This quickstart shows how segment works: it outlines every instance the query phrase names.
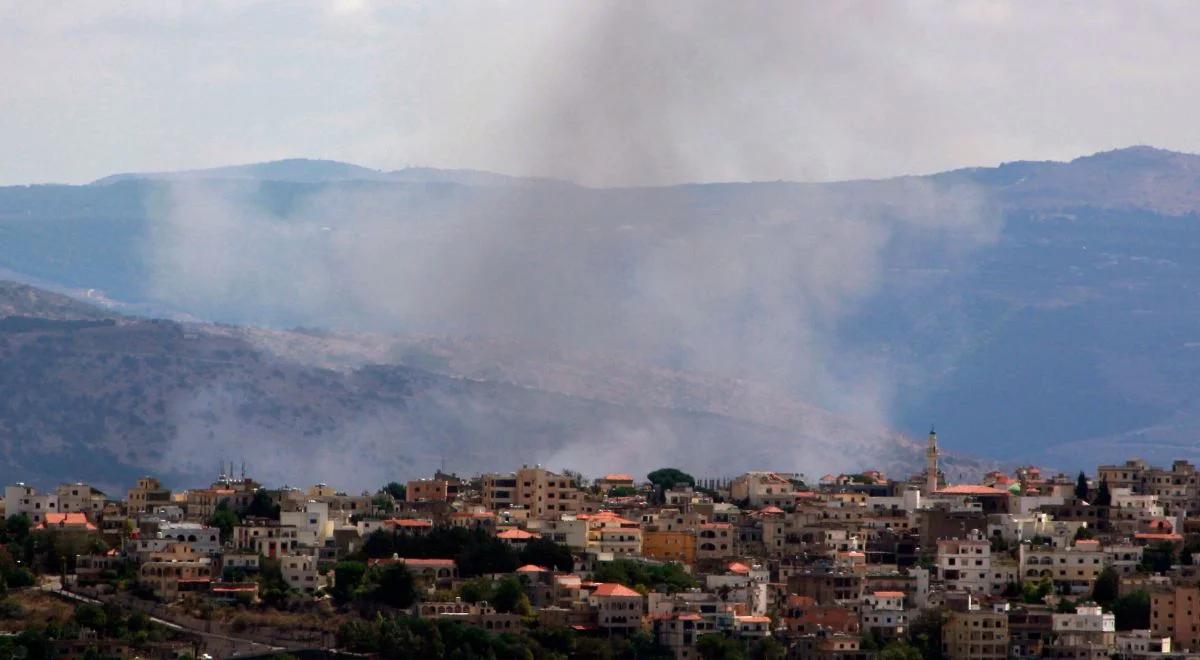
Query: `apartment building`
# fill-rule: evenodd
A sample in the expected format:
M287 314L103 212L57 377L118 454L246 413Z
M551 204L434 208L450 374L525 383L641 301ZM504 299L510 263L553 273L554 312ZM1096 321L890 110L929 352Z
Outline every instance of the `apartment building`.
M516 472L507 474L488 474L483 476L483 505L493 511L516 506L527 508L533 517L555 516L564 513L577 513L581 511L584 499L583 494L569 477L555 473L538 466L533 467L525 466Z

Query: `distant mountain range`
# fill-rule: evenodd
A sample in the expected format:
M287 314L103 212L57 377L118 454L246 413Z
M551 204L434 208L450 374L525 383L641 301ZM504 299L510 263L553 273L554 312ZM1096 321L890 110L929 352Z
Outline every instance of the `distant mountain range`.
M486 171L463 169L440 169L424 167L412 167L391 171L376 170L343 162L314 159L286 159L261 163L172 172L132 173L115 174L101 178L89 185L105 185L128 181L184 181L207 180L242 181L269 181L293 183L322 183L360 181L402 183L452 183L461 185L486 187L522 185L572 185L565 182L551 179L515 177Z
M570 459L582 468L656 463L642 445L659 446L700 474L769 466L809 471L878 466L901 471L917 467L920 444L902 438L936 424L945 447L969 457L952 469L967 473L1000 461L1038 462L1070 470L1130 456L1200 459L1200 300L1200 156L1137 146L1061 162L1023 162L916 177L832 183L734 183L601 190L479 172L414 169L380 172L344 163L296 160L178 173L114 175L85 186L0 187L0 269L4 276L91 300L122 316L115 325L30 329L19 324L6 336L0 439L15 478L20 470L55 478L81 477L74 458L103 446L106 473L122 479L148 468L172 473L244 451L263 460L285 452L333 463L366 454L382 473L419 472L447 462L464 471L498 463ZM656 307L633 295L644 289L688 302L665 318L687 318L692 278L709 292L677 347L630 320ZM95 321L97 311L26 289L7 287L0 314ZM855 398L836 399L845 382L863 390L864 374L878 375L882 414L855 415ZM760 354L738 352L750 341L787 346L780 374L753 376L774 366ZM721 285L758 277L776 289L761 299ZM222 240L183 230L210 216L224 220ZM626 350L592 328L625 325L636 344ZM179 213L182 192L219 192L202 200L202 214ZM278 239L279 251L245 251L227 236L239 232L249 245ZM323 453L355 436L372 439L363 451ZM497 287L478 299L459 300L463 290L494 280ZM397 253L346 250L378 237ZM812 337L782 341L775 335L797 323ZM73 401L92 411L77 424L65 415ZM162 253L164 227L185 237ZM373 265L332 279L348 261ZM422 255L455 268L425 271ZM487 273L470 273L477 258L490 259ZM411 318L412 309L436 311L433 320ZM791 253L798 265L770 270ZM804 218L834 218L810 229ZM793 303L803 313L779 318ZM313 279L306 264L324 264Z

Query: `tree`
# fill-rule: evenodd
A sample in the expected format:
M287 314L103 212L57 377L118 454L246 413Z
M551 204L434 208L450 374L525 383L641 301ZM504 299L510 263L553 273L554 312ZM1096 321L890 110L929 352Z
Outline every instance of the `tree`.
M1094 504L1098 506L1102 506L1107 507L1112 505L1112 498L1107 481L1107 479L1102 479L1100 483Z
M1102 570L1095 581L1091 598L1094 602L1107 607L1119 597L1119 591L1120 579L1118 573L1110 566Z
M878 660L922 660L924 656L919 650L900 640L894 640L883 647L877 656Z
M553 570L570 571L574 569L574 557L569 547L546 538L536 538L529 541L519 554L519 561L524 564L533 564Z
M1175 545L1169 541L1160 541L1144 549L1141 565L1144 570L1154 573L1164 573L1170 569L1174 563L1175 559L1176 551Z
M384 486L381 491L389 495L397 501L405 501L407 488L405 484L393 481Z
M390 564L376 567L370 574L370 581L373 585L370 591L370 595L373 600L397 608L407 608L415 602L417 595L413 579L408 570L401 564Z
M943 611L935 609L921 611L910 623L908 631L909 643L920 653L923 658L938 660L942 659L942 632L946 618Z
M85 603L77 606L74 615L75 622L81 627L101 631L107 626L108 618L104 608L98 605L90 604Z
M698 655L705 660L744 660L746 655L742 646L739 642L721 633L703 635L695 644Z
M334 570L334 586L331 593L338 602L345 602L351 599L364 580L366 573L366 565L358 561L341 561L336 564Z
M223 499L215 508L213 515L209 520L208 524L219 529L221 540L226 541L231 537L234 526L240 524L240 520L236 513L232 510L228 499Z
M496 583L490 603L498 612L507 613L515 613L527 616L532 613L532 608L529 600L517 578L507 577Z
M1126 630L1145 629L1150 627L1150 596L1145 590L1137 590L1114 600L1111 608L1116 620L1116 626L1118 630Z
M636 495L639 491L637 489L631 486L617 486L610 488L606 495L607 497L612 498L628 497Z
M661 468L651 472L647 476L647 480L663 491L671 488L680 483L685 483L689 486L695 486L695 479L690 475L676 468Z
M1066 598L1061 598L1058 602L1055 611L1061 614L1068 614L1076 612L1076 602Z
M1076 498L1083 500L1087 500L1089 496L1089 487L1087 478L1084 472L1080 471L1077 480L1074 492Z
M491 578L481 576L466 581L461 584L459 588L458 595L463 601L470 603L477 603L483 601L491 601L495 585Z
M258 517L278 520L280 516L281 507L265 488L256 490L250 502L247 506L245 511L245 515L253 517Z

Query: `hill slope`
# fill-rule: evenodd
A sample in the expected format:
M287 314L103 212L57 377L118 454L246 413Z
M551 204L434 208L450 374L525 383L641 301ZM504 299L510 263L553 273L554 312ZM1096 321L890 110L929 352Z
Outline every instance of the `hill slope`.
M118 489L146 471L162 475L174 483L199 484L219 460L246 460L256 477L274 483L324 481L351 488L372 487L389 480L427 473L441 465L467 473L541 461L556 467L582 468L590 475L617 468L647 470L669 462L703 475L722 476L755 466L804 469L851 467L845 447L882 457L885 467L901 471L919 463L919 445L877 429L861 428L821 411L805 409L790 418L800 426L780 429L734 406L715 412L667 398L641 403L617 396L587 397L593 386L550 391L502 381L460 378L403 365L370 363L365 357L339 360L325 335L124 318L103 320L104 312L23 287L0 285L0 308L17 315L0 319L0 447L5 459L2 477L46 483L85 479ZM683 392L703 391L667 373L657 373L657 386ZM302 362L284 353L287 347L307 356ZM313 363L323 355L334 368ZM980 466L962 461L962 469L974 471ZM703 387L731 387L711 382Z
M838 407L850 428L876 428L879 423L850 422L869 376L878 378L878 418L917 432L935 421L948 447L1005 460L1043 461L1068 469L1141 452L1151 459L1200 458L1192 438L1200 428L1200 338L1195 335L1200 239L1200 157L1138 146L1064 162L1020 162L919 177L827 184L751 183L604 191L566 186L487 186L435 174L413 183L339 164L323 174L278 172L278 163L252 167L254 180L221 184L182 214L179 182L131 176L102 185L0 188L0 268L73 289L98 288L111 299L152 305L163 313L282 328L297 325L458 337L441 345L418 339L381 341L379 350L345 349L452 377L498 381L623 406L632 402L722 415L773 428L787 428L795 410ZM702 374L740 369L752 376L738 392L710 384ZM781 406L775 390L753 383L779 381L775 368L802 394ZM224 217L226 235L186 230ZM496 337L523 342L534 349L511 352ZM675 373L662 386L654 369ZM272 342L259 332L250 347ZM276 346L304 344L294 336Z

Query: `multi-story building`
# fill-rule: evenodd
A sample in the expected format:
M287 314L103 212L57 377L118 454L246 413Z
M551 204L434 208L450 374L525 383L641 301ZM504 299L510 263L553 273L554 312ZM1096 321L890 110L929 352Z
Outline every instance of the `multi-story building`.
M993 576L993 570L990 543L977 531L964 539L943 539L938 541L936 558L932 577L944 583L948 589L983 594L1000 594L1008 583L1008 579L998 580Z
M774 472L764 471L752 471L744 474L734 479L729 486L731 499L735 501L747 501L751 507L778 506L794 506L796 501L796 489L789 476Z
M1025 581L1049 578L1060 588L1077 594L1089 592L1096 578L1110 562L1111 555L1104 550L1096 540L1078 540L1073 547L1060 547L1036 546L1029 544L1022 544L1019 549L1020 573Z
M432 478L411 480L407 482L405 496L406 502L435 501L451 501L458 498L465 488L462 480L455 476L438 473Z
M156 507L170 505L172 501L172 493L170 489L164 488L158 479L147 476L138 479L136 486L129 491L126 500L126 504L130 514L144 513L154 510Z
M84 513L90 521L98 520L106 502L106 497L104 493L88 484L79 483L61 485L57 488L58 510L65 513L76 512Z
M696 557L696 534L691 531L671 531L647 530L642 532L642 548L641 553L644 557L665 561L678 561L689 565L695 563Z
M905 608L905 594L900 591L875 591L864 596L860 615L861 629L874 634L884 639L894 639L902 637L906 634L908 618Z
M617 583L605 583L597 586L589 596L589 600L598 612L598 624L601 629L609 631L633 631L641 628L646 599L636 591Z
M1075 658L1108 657L1115 645L1116 637L1115 614L1104 612L1100 606L1093 603L1077 604L1075 613L1053 613L1052 618L1054 640L1050 647L1051 657L1070 657Z
M525 466L515 473L483 475L483 504L493 511L508 507L519 506L527 508L534 517L556 516L565 513L579 513L583 504L583 494L569 477L552 472L538 466L533 467Z
M280 567L283 578L290 588L306 593L313 593L328 586L329 574L323 574L319 571L317 558L311 555L301 554L286 554L280 557Z
M956 611L950 612L943 627L942 636L943 655L958 660L1003 660L1009 656L1008 616L1006 611L975 609L966 611Z
M585 521L587 528L587 549L603 553L611 553L618 556L639 555L642 550L642 531L639 523L619 516L609 511L603 511L595 514L580 514L578 518Z
M151 590L158 599L171 602L188 593L207 591L212 581L212 562L209 557L199 555L185 544L175 543L151 555L149 559L140 565L138 573L140 583Z
M58 493L41 493L34 487L21 483L5 487L5 515L9 517L16 515L26 515L32 524L37 525L45 520L45 514L58 512Z
M1200 586L1176 584L1153 589L1150 593L1150 631L1152 635L1170 637L1177 650L1200 651Z

